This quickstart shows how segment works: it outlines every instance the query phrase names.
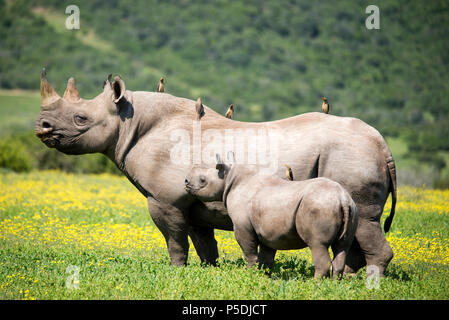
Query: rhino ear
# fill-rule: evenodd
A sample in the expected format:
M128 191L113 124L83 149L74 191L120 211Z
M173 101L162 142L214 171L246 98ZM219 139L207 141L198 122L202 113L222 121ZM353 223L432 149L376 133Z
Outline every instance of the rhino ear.
M224 169L224 165L225 166L222 160L220 155L217 152L216 157L216 169L220 171L220 170Z
M118 75L114 77L114 81L112 84L113 95L114 99L113 101L114 103L118 103L122 98L123 97L126 90L125 84L123 80L120 76L121 75Z
M223 178L225 174L229 169L229 167L225 164L223 162L219 154L216 154L216 159L217 161L216 168L218 171L219 177Z
M233 151L228 151L228 152L227 156L229 161L231 162L229 163L235 164L236 160L235 162L235 155Z
M217 153L216 156L216 160L217 164L222 163L223 163L221 158L220 154Z

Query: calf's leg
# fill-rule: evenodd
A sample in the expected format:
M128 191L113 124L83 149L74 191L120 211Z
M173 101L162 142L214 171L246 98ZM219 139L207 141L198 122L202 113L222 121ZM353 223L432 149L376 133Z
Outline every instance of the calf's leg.
M343 273L345 267L345 263L347 252L347 248L338 243L334 245L332 245L332 249L334 256L333 260L332 261L332 279L335 280L340 278Z
M235 237L237 241L243 252L244 257L248 267L252 267L257 263L259 242L257 236L252 228L248 228L244 226L234 224L234 231Z
M314 243L309 245L311 250L312 255L312 259L315 269L314 278L328 277L329 275L331 261L329 256L328 247L320 243Z

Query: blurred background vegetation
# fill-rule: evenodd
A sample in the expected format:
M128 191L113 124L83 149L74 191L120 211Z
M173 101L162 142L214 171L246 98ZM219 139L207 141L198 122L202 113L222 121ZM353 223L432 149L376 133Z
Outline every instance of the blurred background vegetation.
M34 121L40 109L39 78L42 67L47 67L50 82L59 93L63 93L68 77L75 76L80 94L88 99L100 93L102 83L108 73L121 74L130 90L154 91L160 76L165 76L167 93L192 99L201 96L205 104L224 114L230 102L236 106L235 119L245 121L268 121L312 111L320 111L321 95L329 98L332 114L357 117L378 129L387 139L396 161L400 183L448 188L449 182L449 1L391 1L360 1L348 0L330 1L287 0L275 1L251 0L232 1L156 0L65 1L55 0L0 0L0 150L0 166L16 170L56 168L77 172L118 172L114 165L101 155L67 156L45 147L33 134ZM380 9L380 30L366 30L366 6L375 3ZM76 4L80 10L80 30L65 29L66 6Z

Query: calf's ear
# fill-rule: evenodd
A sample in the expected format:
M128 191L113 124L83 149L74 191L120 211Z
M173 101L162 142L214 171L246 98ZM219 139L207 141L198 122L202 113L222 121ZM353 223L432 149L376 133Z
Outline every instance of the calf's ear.
M231 162L229 163L235 164L235 155L233 151L228 151L228 152L227 156L229 161Z
M223 164L221 157L217 152L216 157L217 166L219 164Z
M217 164L216 165L216 169L220 171L225 169L225 165L222 160L220 155L218 154L216 154L216 160Z
M227 172L229 168L229 167L223 163L223 162L219 154L216 154L216 161L217 159L216 169L218 170L218 174L220 178L224 178L226 170Z

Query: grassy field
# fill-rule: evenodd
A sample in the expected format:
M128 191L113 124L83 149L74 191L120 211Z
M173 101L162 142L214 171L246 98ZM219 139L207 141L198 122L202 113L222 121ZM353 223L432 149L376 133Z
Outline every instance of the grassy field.
M40 110L40 93L36 91L12 90L0 90L0 137L4 135L14 133L32 130L34 130L34 125Z
M170 267L164 239L149 217L144 199L125 178L109 175L74 175L53 171L19 174L3 171L0 175L0 187L3 191L0 196L0 299L449 299L449 192L405 187L400 187L398 208L392 228L387 238L396 255L378 289L368 289L366 285L366 269L360 270L354 278L336 282L326 279L317 281L313 279L313 267L309 248L298 251L282 251L277 254L275 268L270 278L260 270L246 269L239 248L231 232L215 231L220 253L219 267L201 266L192 244L189 253L189 264L185 267Z

